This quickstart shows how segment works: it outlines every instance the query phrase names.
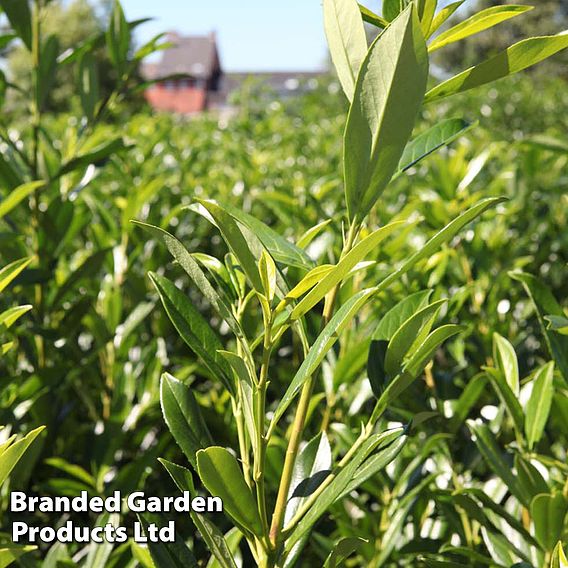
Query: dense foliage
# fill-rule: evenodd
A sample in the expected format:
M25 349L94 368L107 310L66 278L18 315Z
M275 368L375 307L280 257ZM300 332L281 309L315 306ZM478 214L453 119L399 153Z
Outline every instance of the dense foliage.
M131 50L131 30L116 3L107 32L60 57L53 36L43 37L35 6L28 14L20 1L0 3L33 60L28 121L2 122L0 130L0 267L3 382L0 401L2 494L0 564L16 559L22 566L97 566L266 565L441 566L566 566L560 543L568 539L568 359L566 301L568 198L567 88L559 78L538 82L520 75L421 107L423 96L394 73L390 80L408 105L416 106L417 123L407 107L395 109L397 131L415 129L409 146L393 137L399 156L378 154L372 185L358 178L365 157L364 110L352 111L374 77L340 65L329 20L326 24L339 79L351 104L346 137L358 151L356 164L341 147L348 106L336 80L322 78L317 90L285 103L247 91L234 118L203 116L191 120L139 113L117 128L123 98L135 85L136 65L157 43ZM178 516L179 546L73 544L19 548L9 543L9 490L23 489L42 495L110 494L141 489L156 495L174 494L178 488L223 495L228 516ZM399 30L411 30L415 48L425 27L425 3L416 2L423 21L397 1L385 4L385 19L365 11L364 18L387 29L371 50L411 49L398 43ZM77 75L77 114L52 115L46 103L59 65ZM103 98L98 87L99 67L91 51L104 49L116 72L113 91ZM40 513L16 516L36 525L56 525L61 516ZM107 522L87 515L74 520L83 525ZM379 125L384 140L394 135L387 121ZM338 25L363 26L352 13ZM343 161L355 166L344 180Z

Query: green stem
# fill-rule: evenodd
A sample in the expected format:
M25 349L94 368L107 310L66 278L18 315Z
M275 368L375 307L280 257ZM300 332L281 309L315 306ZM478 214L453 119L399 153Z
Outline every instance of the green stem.
M290 437L288 444L276 502L269 534L271 544L276 548L278 543L283 524L288 494L290 487L297 454L300 445L314 385L318 375L314 374L307 380L302 389L292 426ZM339 289L339 283L326 295L322 317L322 330L329 322L333 314ZM342 250L341 257L348 253L352 248L360 226L355 219L351 224Z

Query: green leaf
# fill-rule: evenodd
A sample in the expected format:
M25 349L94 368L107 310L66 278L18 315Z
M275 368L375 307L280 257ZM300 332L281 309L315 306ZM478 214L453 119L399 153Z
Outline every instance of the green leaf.
M486 464L498 475L506 485L511 493L522 503L527 504L526 496L521 489L518 479L513 474L509 463L503 459L502 452L497 443L493 434L487 425L478 421L467 420L467 425L474 438L474 441L485 460Z
M91 164L98 165L110 156L114 155L126 147L122 139L123 138L119 137L103 142L94 148L75 157L64 163L54 177L55 179L78 169L85 168Z
M495 332L493 335L493 355L496 366L505 378L507 384L515 396L519 398L520 391L518 363L515 351L512 345L502 336Z
M372 413L371 422L375 423L392 401L393 401L405 390L410 386L422 371L438 347L446 340L463 330L466 326L462 326L449 324L436 329L430 333L403 366L402 372L395 377L393 379L381 395Z
M18 462L31 445L45 428L43 425L31 431L27 435L3 448L3 450L0 456L0 486L2 485Z
M326 354L337 340L339 335L344 328L376 290L372 288L358 293L343 304L322 331L315 341L275 410L270 429L274 427L286 410L305 382L316 370Z
M116 69L121 73L124 71L130 45L130 28L126 21L122 7L118 0L114 0L112 11L110 16L108 28L106 34L106 43L110 59Z
M338 568L344 565L344 561L355 552L359 550L367 541L359 537L344 537L336 543L334 548L328 556L324 564L323 568Z
M433 303L421 309L406 320L394 334L390 342L385 356L384 367L387 374L393 377L399 373L402 366L403 360L414 344L422 338L423 341L430 330L441 308L448 301L444 299Z
M418 3L419 9L419 14L421 25L422 32L425 38L428 37L430 28L431 26L436 12L438 0L423 0Z
M331 473L332 461L331 448L327 436L324 432L320 432L301 449L295 462L288 494L284 522L286 524L291 520L300 507L304 504L306 500L321 484L327 476Z
M373 12L366 7L359 3L359 8L363 21L364 21L377 27L380 29L386 28L389 24L389 22L377 14Z
M407 170L438 149L452 142L469 130L474 126L463 119L455 118L443 120L416 137L407 144L399 163L397 173L401 173Z
M196 452L212 444L212 440L204 420L199 406L190 388L166 372L161 378L160 387L160 399L163 416L166 423L174 438L194 468L197 468Z
M274 298L276 287L276 278L277 270L274 261L270 255L266 250L263 250L259 262L259 272L263 288L264 295L270 303Z
M522 436L525 424L525 421L522 408L520 404L518 396L512 390L505 378L505 376L500 369L487 368L486 372L495 390L510 416L513 421L514 426L517 433Z
M183 340L202 361L211 372L234 397L235 389L233 382L231 370L224 358L216 352L224 347L220 340L209 324L193 306L188 298L168 278L151 273L149 275L159 294L167 314Z
M5 568L11 564L24 554L33 551L37 549L37 547L32 545L20 545L9 543L3 543L0 547L0 568Z
M428 74L428 61L425 43L415 9L411 5L374 41L362 64L348 116L343 146L344 162L345 194L349 217L363 219L370 210L394 174L414 126L415 120L424 96Z
M166 246L168 250L176 260L216 311L226 322L235 335L244 340L244 335L239 324L234 317L230 308L223 300L212 286L198 264L192 256L178 239L166 231L158 227L137 221L131 221L136 225L146 230L162 240Z
M434 17L428 33L426 36L428 38L432 36L453 14L464 2L466 0L459 0L449 4L440 10Z
M28 0L0 0L0 5L4 12L11 26L18 36L24 43L30 52L32 48L32 21L30 8Z
M381 319L372 336L373 340L390 340L401 325L420 309L424 307L432 293L431 289L417 292L407 296L387 312Z
M378 291L385 289L392 283L397 280L418 262L424 258L428 258L439 249L441 245L449 241L466 225L490 207L505 200L502 197L483 199L461 214L437 233L421 248L407 259L400 268L393 272L377 285Z
M91 52L87 52L81 58L78 71L78 87L83 112L89 121L93 120L99 99L99 78L96 60Z
M529 400L526 407L525 431L529 450L532 450L542 437L546 423L548 419L551 407L554 390L553 382L554 362L550 362L539 369L533 381L533 389Z
M10 308L1 313L0 314L0 328L5 330L10 328L20 317L32 309L33 306L29 305L19 306Z
M516 454L514 464L518 479L521 486L530 499L541 493L548 493L549 491L548 485L537 468L529 461L518 454Z
M564 520L568 511L568 501L561 492L553 494L540 494L533 498L530 504L530 509L531 517L534 523L536 539L545 551L551 552L563 535L565 528Z
M533 6L513 5L506 5L502 6L494 6L480 11L437 36L428 47L430 53L445 46L481 32L509 19L522 14L533 9Z
M324 26L331 57L341 84L348 100L352 101L359 70L367 52L367 44L366 35L360 10L356 0L323 0L323 6Z
M299 247L290 242L257 218L242 211L228 204L210 200L217 204L236 220L255 234L274 259L274 260L287 266L294 266L306 270L313 267L314 263L306 253Z
M387 444L368 458L354 475L353 478L343 491L342 496L346 496L358 488L364 483L375 475L393 461L400 452L409 438L400 431L398 429L389 441L391 442Z
M548 349L565 380L568 381L568 337L550 331L547 327L544 317L550 315L564 316L563 310L547 287L543 284L534 276L530 274L522 272L509 272L510 277L521 282L530 298L535 306L540 325L547 344Z
M256 260L248 245L247 241L236 223L233 219L223 208L213 201L208 200L196 199L208 212L212 216L222 235L225 241L239 262L251 285L256 291L262 293L263 288L257 265Z
M384 340L372 340L369 346L367 362L367 372L369 381L374 395L379 399L387 385L389 377L386 372L384 366L384 362L388 344L388 341Z
M254 496L245 481L236 459L227 449L221 447L213 446L197 453L198 472L203 483L211 494L222 499L224 509L245 533L261 536L263 530Z
M361 241L346 254L337 264L333 270L329 271L320 281L293 309L290 318L294 320L299 318L319 302L331 289L342 281L355 266L359 262L363 259L397 228L403 225L406 221L396 221L375 231Z
M224 536L229 551L231 555L236 555L240 553L239 549L239 545L243 537L243 533L236 527L232 527ZM206 568L225 568L226 566L225 562L220 562L216 556L212 555L207 563Z
M198 568L198 564L193 554L184 542L182 536L175 532L175 542L148 541L148 548L152 558L156 567L163 568ZM137 516L144 529L145 533L147 533L149 525L153 524L159 527L166 526L161 517L155 514L144 513Z
M384 18L390 22L396 18L400 13L412 3L412 0L383 0L383 4L382 9Z
M5 199L0 202L0 219L2 218L18 205L23 200L40 187L46 186L44 181L33 181L20 185L9 192Z
M475 88L521 71L543 60L568 47L568 32L563 32L557 35L530 38L519 42L480 64L470 68L438 85L429 91L426 95L425 102L431 102Z
M207 516L191 511L190 514L193 521L213 555L217 560L221 568L236 568L234 558L223 535L219 529L209 520ZM192 498L197 496L190 471L183 467L163 459L159 459L178 487L182 491L189 491Z
M291 551L295 544L301 540L304 534L308 532L321 516L331 505L343 495L345 490L364 461L374 452L381 450L402 434L403 429L399 428L370 436L355 453L347 465L338 471L333 473L333 479L321 493L294 529L286 541L285 548L287 552Z
M568 561L565 555L562 547L562 543L559 541L556 546L553 552L551 561L550 568L568 568Z
M59 41L56 35L50 35L46 40L41 47L41 52L36 89L36 99L38 108L43 109L49 93L55 81L57 65L57 59L59 52Z
M568 318L563 316L555 315L548 315L543 318L548 321L547 329L553 330L563 335L568 335Z
M32 261L32 257L27 257L14 261L11 263L0 269L0 292L2 292Z

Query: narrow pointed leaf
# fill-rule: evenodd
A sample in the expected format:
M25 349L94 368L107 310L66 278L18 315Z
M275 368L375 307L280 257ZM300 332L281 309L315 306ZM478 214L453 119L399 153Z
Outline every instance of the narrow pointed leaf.
M37 189L45 185L45 181L35 181L20 185L9 192L5 199L0 202L0 218L2 218L18 205L22 201Z
M512 420L517 433L521 435L524 431L525 421L522 408L517 395L513 392L502 371L498 369L489 368L485 370L495 390L510 416Z
M271 428L277 423L301 388L304 383L315 371L329 350L337 340L340 333L353 317L371 296L374 292L374 289L368 289L360 292L345 302L332 318L315 341L299 369L279 403L272 420Z
M0 456L0 485L2 485L18 462L31 445L45 428L44 425L30 432L25 436L10 445L4 450Z
M428 38L432 36L453 14L466 0L459 0L449 4L440 10L434 17L428 33L426 37Z
M2 292L32 261L32 257L28 257L26 258L18 259L0 269L0 292Z
M429 51L432 52L445 46L481 32L507 20L522 14L532 9L532 6L514 5L506 5L502 6L495 6L482 10L451 28L440 34L433 40L429 47Z
M556 546L553 552L551 561L550 568L568 568L568 560L564 552L561 541L559 541Z
M212 440L204 420L199 406L190 388L166 372L162 377L160 387L160 401L164 419L171 433L193 467L197 468L196 454L199 450L212 445Z
M331 57L341 84L348 100L352 100L358 73L362 62L367 52L367 44L366 35L361 14L356 0L323 0L324 26Z
M225 241L239 262L250 283L255 290L262 293L263 289L261 280L257 266L257 260L251 251L243 234L234 220L223 208L213 201L209 200L197 200L209 213L215 221Z
M493 354L497 367L503 375L511 391L518 397L520 393L519 374L517 357L514 349L510 342L497 333L494 333L493 338L494 353Z
M257 536L262 535L262 526L255 500L251 491L244 479L236 459L227 449L221 447L213 446L198 452L197 459L199 475L204 485L213 496L217 496L222 499L224 509L242 529Z
M544 60L568 47L568 31L557 35L530 38L519 42L480 64L470 68L438 85L429 91L426 95L425 102L431 102L493 82L501 78L512 75Z
M529 450L532 450L539 441L543 434L550 412L554 390L553 382L554 362L549 362L538 371L533 381L533 389L526 408L525 431Z
M230 393L234 395L235 391L230 368L224 358L216 352L224 347L220 340L209 324L193 306L188 298L167 278L150 272L150 277L159 294L165 309L170 319L184 341L196 355L198 355L205 365Z
M361 67L347 121L343 147L344 161L345 192L349 217L363 219L370 210L393 176L412 131L425 92L428 73L428 61L425 44L415 9L411 5L378 37L372 45Z
M201 514L191 511L190 514L195 525L201 534L209 549L222 568L236 568L234 558L222 533L209 519L206 515ZM159 459L176 484L180 491L189 491L192 498L198 495L195 489L191 472L183 467L163 459Z
M398 166L398 172L404 172L438 149L451 143L466 132L471 129L473 125L462 119L456 118L443 120L409 142L406 146Z
M345 255L331 271L324 276L321 280L294 308L291 315L292 320L297 319L307 312L321 300L333 287L341 282L356 265L357 263L366 258L369 253L398 227L404 225L405 221L396 221L377 230L357 244L349 253Z
M389 22L380 16L361 4L359 4L359 8L362 17L364 21L375 26L380 29L386 28L389 24Z
M32 47L32 20L29 2L29 0L0 0L0 6L3 10L12 28L22 40L27 48L31 51Z

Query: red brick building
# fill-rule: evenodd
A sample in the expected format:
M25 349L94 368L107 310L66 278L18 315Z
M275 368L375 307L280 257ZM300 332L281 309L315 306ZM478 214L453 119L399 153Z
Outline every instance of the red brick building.
M163 51L159 62L144 65L142 71L145 78L149 80L164 79L155 83L146 90L145 97L148 102L155 110L190 115L213 109L220 110L231 110L228 100L231 93L240 89L244 82L251 78L265 87L278 98L282 98L315 88L321 72L256 72L224 73L222 70L214 32L205 36L181 36L175 32L168 34L168 39L174 46Z
M154 84L146 90L145 95L146 99L155 110L173 112L183 114L190 114L202 112L208 108L211 96L219 91L220 79L222 74L216 40L214 32L206 36L194 36L184 37L174 33L170 33L167 38L174 46L162 52L162 58L158 63L145 65L143 71L146 79L153 79L175 75L184 75L185 77L167 79Z

